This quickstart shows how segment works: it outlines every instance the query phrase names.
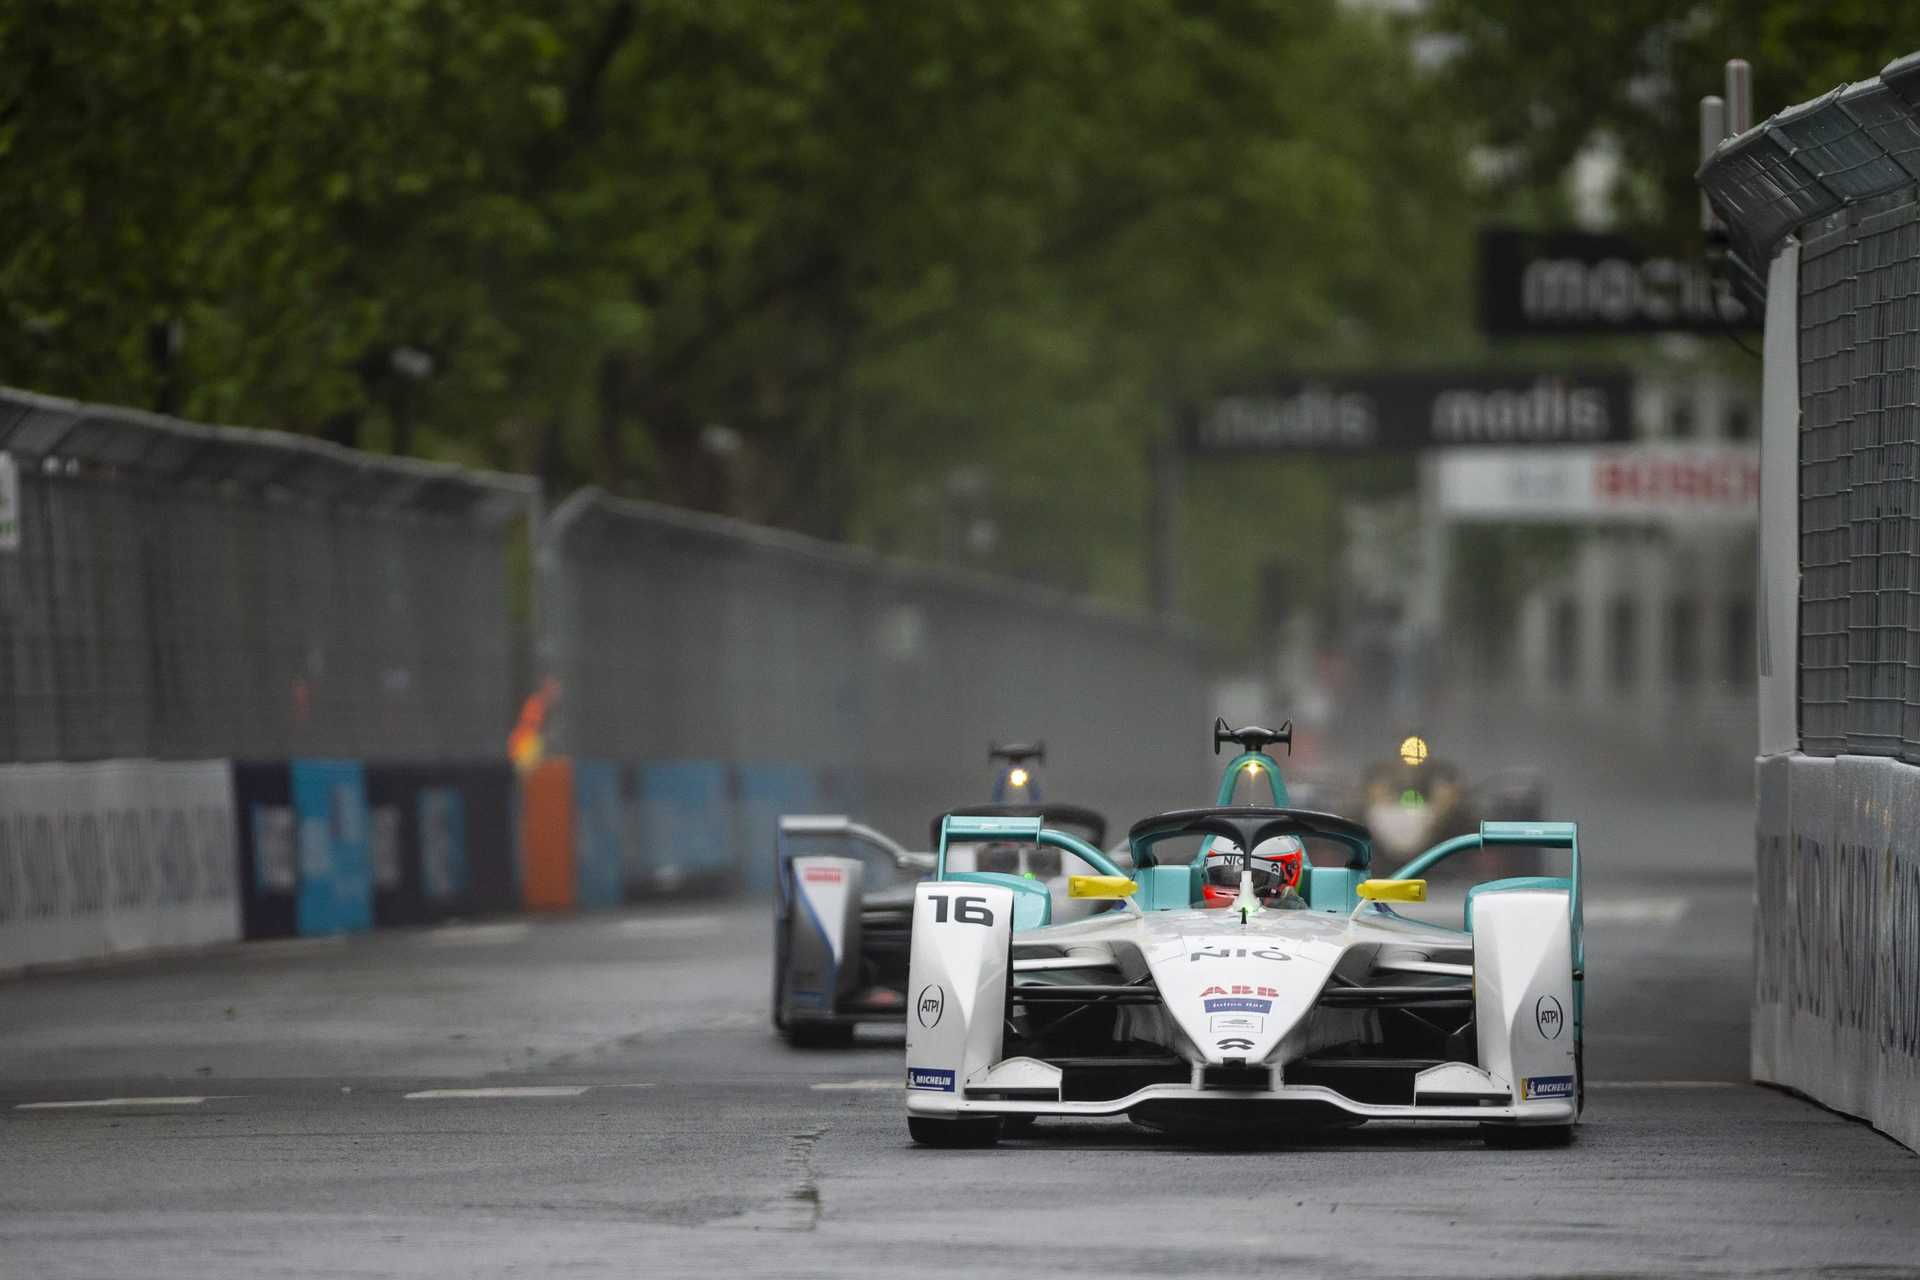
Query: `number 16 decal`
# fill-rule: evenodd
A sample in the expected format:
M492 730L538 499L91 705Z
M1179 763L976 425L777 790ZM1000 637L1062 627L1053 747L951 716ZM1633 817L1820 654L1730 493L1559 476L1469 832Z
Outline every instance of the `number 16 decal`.
M929 894L929 900L935 905L935 922L946 923L949 919L949 907L951 903L952 919L957 923L991 926L995 920L986 899L975 896L953 896L941 894Z

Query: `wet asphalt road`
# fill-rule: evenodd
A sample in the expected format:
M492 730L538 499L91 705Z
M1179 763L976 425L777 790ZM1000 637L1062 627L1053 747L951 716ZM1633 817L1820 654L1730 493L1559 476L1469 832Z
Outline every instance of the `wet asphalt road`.
M793 1052L765 1026L768 929L759 903L696 903L566 921L484 923L334 941L257 944L0 982L0 1275L26 1277L614 1275L843 1276L1062 1274L1130 1276L1920 1275L1920 1159L1871 1130L1790 1096L1744 1084L1750 909L1745 808L1704 803L1648 813L1622 809L1589 825L1589 1111L1578 1142L1566 1151L1492 1152L1463 1130L1375 1127L1299 1146L1229 1151L1184 1145L1112 1121L1046 1123L990 1152L930 1152L910 1146L903 1126L898 1035L876 1034L851 1051Z

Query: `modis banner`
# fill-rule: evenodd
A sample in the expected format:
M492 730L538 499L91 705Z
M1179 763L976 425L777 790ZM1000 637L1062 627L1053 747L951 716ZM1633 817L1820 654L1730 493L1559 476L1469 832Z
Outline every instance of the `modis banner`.
M1223 395L1189 409L1183 435L1187 453L1198 456L1224 456L1415 451L1497 446L1587 446L1627 440L1631 434L1631 377L1622 370L1531 372L1504 370L1475 370L1277 378L1251 389Z

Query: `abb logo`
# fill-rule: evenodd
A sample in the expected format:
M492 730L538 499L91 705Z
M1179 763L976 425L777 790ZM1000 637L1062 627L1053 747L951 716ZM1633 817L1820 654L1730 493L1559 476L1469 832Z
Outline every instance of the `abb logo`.
M1235 995L1257 996L1272 998L1278 995L1277 989L1267 986L1257 986L1240 984L1229 986L1211 986L1201 991L1201 997Z
M840 883L844 877L844 873L841 869L832 867L808 867L803 870L803 879L808 882L821 883Z

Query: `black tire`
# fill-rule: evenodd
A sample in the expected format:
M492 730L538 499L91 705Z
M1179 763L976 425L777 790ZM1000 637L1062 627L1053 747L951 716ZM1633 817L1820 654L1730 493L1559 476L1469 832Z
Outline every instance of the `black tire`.
M782 1033L788 1044L796 1048L810 1049L843 1048L851 1045L855 1037L855 1026L850 1023L837 1023L806 1021L791 1021L782 1028Z
M1001 1135L1002 1125L999 1117L972 1117L963 1119L945 1120L915 1115L908 1115L908 1130L913 1141L924 1146L947 1149L987 1148L996 1145Z
M784 1035L787 1031L787 1023L782 1014L783 992L787 960L786 922L776 915L775 926L772 1002L772 1021L776 1030Z
M1536 1125L1482 1124L1481 1135L1488 1146L1495 1149L1511 1150L1556 1148L1570 1145L1574 1135L1574 1125Z

